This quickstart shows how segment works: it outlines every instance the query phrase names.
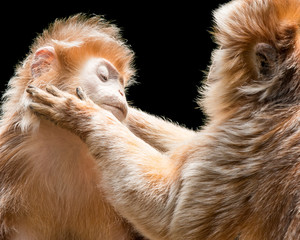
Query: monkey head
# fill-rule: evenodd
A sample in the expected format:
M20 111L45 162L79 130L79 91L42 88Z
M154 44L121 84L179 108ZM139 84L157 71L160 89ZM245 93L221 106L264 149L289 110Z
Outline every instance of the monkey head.
M133 81L132 77L135 71L132 64L134 55L130 48L126 45L120 35L119 30L116 26L107 22L99 16L88 17L82 14L78 14L69 18L56 20L52 25L36 38L26 59L17 67L15 76L10 80L8 90L4 97L7 103L4 108L14 109L19 112L23 112L23 118L19 121L22 128L26 128L28 123L33 116L28 109L30 101L25 90L28 85L36 86L44 89L48 84L52 84L62 90L75 94L75 90L79 85L95 103L110 111L121 121L125 119L128 108L125 95L125 87L129 86ZM15 106L19 106L16 110Z
M215 24L213 34L218 47L212 54L212 61L203 92L203 97L199 102L211 120L222 121L238 115L240 113L244 115L248 112L249 116L254 112L259 111L259 108L268 106L268 108L279 104L290 104L299 103L300 99L300 53L299 40L300 8L299 1L295 0L236 0L224 5L214 12L214 16Z
M76 63L76 69L72 68L71 70L66 64L70 64L70 60L66 63L59 63L57 54L55 48L51 46L47 46L39 49L35 52L33 61L31 67L31 72L34 79L39 79L46 83L53 81L48 77L61 79L62 82L66 81L71 85L69 86L64 85L65 89L70 91L71 90L70 86L79 85L94 102L105 109L113 113L118 120L123 121L126 117L128 110L128 106L125 95L125 85L124 78L113 64L105 58L94 56L85 56L84 58L80 58L80 64ZM51 70L55 72L56 67L60 67L56 72L56 76L51 75ZM70 72L68 77L67 75L65 80L62 79L62 75L66 74L69 70ZM71 52L67 54L70 56Z

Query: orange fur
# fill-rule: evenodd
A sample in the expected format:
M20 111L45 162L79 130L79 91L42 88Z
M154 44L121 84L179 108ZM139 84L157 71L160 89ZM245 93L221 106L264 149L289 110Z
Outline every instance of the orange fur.
M121 124L108 113L90 101L85 103L64 92L57 90L55 94L57 100L55 106L49 106L49 102L54 96L39 89L35 89L31 96L36 102L32 107L34 112L46 114L50 120L80 136L87 145L90 152L95 158L101 174L101 184L110 203L138 229L145 236L151 239L161 239L250 240L293 240L300 239L300 224L299 220L300 202L300 164L300 95L299 36L300 6L298 0L234 0L222 6L214 14L215 19L214 36L218 46L212 55L212 64L202 91L203 96L200 103L210 118L203 129L195 133L131 108L126 124L130 129ZM108 126L107 119L115 123ZM65 106L68 101L71 110Z
M212 62L205 86L202 91L203 98L199 101L210 119L200 132L193 132L131 108L126 124L128 129L109 113L90 101L81 101L72 95L51 87L51 91L46 92L37 88L28 92L35 102L30 104L34 112L46 115L53 122L79 136L86 144L88 150L95 159L95 167L101 174L100 185L110 203L136 228L145 236L151 239L162 239L249 240L257 239L288 240L300 239L299 213L300 209L299 167L300 159L300 97L299 34L300 8L297 0L234 0L222 6L214 13L215 20L214 35L218 48L212 53ZM13 183L9 182L8 189L21 190L19 186L26 175L10 171L18 174ZM7 191L7 197L1 201L11 203L7 208L17 206L9 201L11 191ZM7 223L11 220L11 214L6 214Z
M79 74L85 61L92 57L100 57L106 59L115 65L127 85L132 79L134 72L132 65L133 53L124 43L117 27L106 22L101 18L96 16L89 18L83 15L77 15L70 18L56 21L36 39L27 58L16 68L16 75L10 80L4 99L0 129L0 239L6 240L11 239L35 240L42 239L48 240L53 239L71 240L78 239L132 239L138 236L131 226L114 209L103 196L103 191L98 186L101 175L96 170L96 165L85 144L76 136L44 120L40 120L30 112L28 107L31 101L25 91L29 84L45 88L48 83L75 94L75 88L79 86ZM43 47L53 47L55 51L55 57L42 50L38 50ZM45 53L43 60L35 59L34 55L37 51L41 54ZM31 67L36 68L42 73L32 77Z

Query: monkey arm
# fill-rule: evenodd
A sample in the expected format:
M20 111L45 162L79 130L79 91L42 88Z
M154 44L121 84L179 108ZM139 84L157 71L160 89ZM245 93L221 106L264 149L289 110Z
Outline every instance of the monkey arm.
M130 108L125 123L132 132L137 136L142 139L150 145L158 150L162 152L167 152L173 149L182 144L193 137L196 133L193 131L185 128L178 125L154 116L133 108Z
M48 93L37 88L32 87L27 90L35 102L29 106L35 112L45 116L50 120L62 127L68 129L79 136L86 143L90 151L97 161L99 169L101 173L101 187L106 192L106 196L119 212L131 222L146 236L153 239L171 239L166 237L169 233L170 225L172 221L174 210L176 206L176 197L180 188L179 171L182 168L180 163L161 153L136 136L127 128L122 124L109 112L101 108L89 101L83 101L72 95L63 92L51 87L47 87Z
M109 117L103 121L103 112L98 112L92 119L88 127L81 126L75 127L78 129L90 129L90 132L86 134L85 141L89 147L90 151L97 161L101 175L101 186L104 190L108 199L121 214L126 218L144 235L152 239L162 239L169 234L168 230L171 223L176 201L175 197L179 189L179 183L176 163L166 156L160 153L130 132L128 129L114 119Z

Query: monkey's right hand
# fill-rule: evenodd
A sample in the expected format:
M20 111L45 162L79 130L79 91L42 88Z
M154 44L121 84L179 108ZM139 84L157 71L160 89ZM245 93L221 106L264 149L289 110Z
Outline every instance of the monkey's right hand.
M85 129L81 125L86 125L92 117L98 114L102 111L108 112L101 108L88 98L86 94L79 88L75 89L78 97L67 92L62 91L51 85L46 87L46 91L34 86L28 86L27 90L26 90L33 101L29 106L32 111L38 116L41 116L49 120L63 128L67 129L83 138L84 133L79 129Z

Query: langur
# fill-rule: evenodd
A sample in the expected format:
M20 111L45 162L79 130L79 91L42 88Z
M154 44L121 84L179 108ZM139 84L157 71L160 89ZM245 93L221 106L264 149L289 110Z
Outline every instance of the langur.
M182 136L171 133L178 128L137 110L129 109L129 115L126 121L128 128L123 125L109 112L85 98L80 99L50 86L47 91L36 88L27 89L33 100L30 105L35 113L43 116L77 135L86 143L91 154L96 159L101 178L100 184L108 201L145 236L151 239L184 240L295 240L300 239L300 44L300 5L298 0L234 0L222 6L215 13L214 38L218 46L212 54L211 65L199 103L209 117L206 124L200 131ZM79 96L83 95L79 88Z
M128 111L124 88L131 81L134 71L132 65L133 53L120 36L118 28L106 22L102 18L95 16L90 18L80 14L64 20L58 20L40 35L32 46L30 54L16 70L16 75L10 80L8 88L4 96L0 129L0 239L7 240L69 240L96 240L135 239L139 236L126 220L121 217L107 201L99 184L102 178L101 173L97 173L96 163L85 144L75 135L45 120L38 119L29 109L31 100L25 90L28 85L45 89L48 84L52 84L63 90L73 94L76 86L80 86L93 102L108 110L119 121L124 121Z

